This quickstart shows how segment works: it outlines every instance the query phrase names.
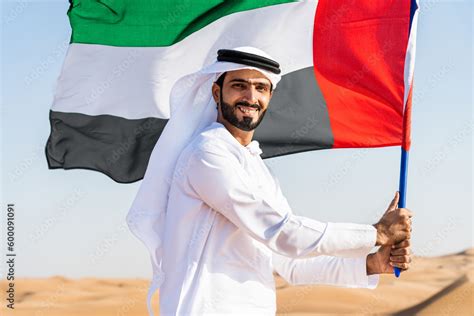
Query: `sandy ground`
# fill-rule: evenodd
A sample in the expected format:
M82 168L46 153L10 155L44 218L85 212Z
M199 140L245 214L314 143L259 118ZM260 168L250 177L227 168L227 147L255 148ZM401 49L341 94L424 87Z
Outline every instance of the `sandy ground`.
M376 290L358 289L350 289L322 286L290 286L276 275L278 315L305 315L340 314L363 315L371 314L380 315L474 315L473 302L473 290L474 248L458 254L433 258L415 258L411 270L402 274L401 278L397 279L390 275L383 275ZM145 301L148 281L141 279L101 279L93 278L71 279L58 276L44 279L16 279L15 284L15 310L6 309L6 295L7 281L1 280L2 304L0 308L0 315L57 316L94 315L103 316L134 315L147 315ZM158 293L154 298L154 309L158 311Z

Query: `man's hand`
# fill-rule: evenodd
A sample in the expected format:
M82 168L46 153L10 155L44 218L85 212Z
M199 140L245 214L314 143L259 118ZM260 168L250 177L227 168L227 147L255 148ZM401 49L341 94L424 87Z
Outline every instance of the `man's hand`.
M392 246L384 246L380 247L376 253L370 254L367 257L366 265L367 271L367 275L389 273L393 273L393 267L397 267L404 271L408 269L412 259L411 260L410 240L405 240L401 242Z
M373 225L377 230L377 234L376 245L391 245L399 243L404 240L410 238L411 230L411 222L412 212L405 208L397 208L399 197L399 192L397 191L394 198L386 211L378 223Z

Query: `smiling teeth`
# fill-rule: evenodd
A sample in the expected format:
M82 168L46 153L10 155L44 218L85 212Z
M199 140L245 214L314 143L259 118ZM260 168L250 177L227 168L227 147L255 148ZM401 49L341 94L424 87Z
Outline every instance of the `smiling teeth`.
M239 107L240 110L245 113L249 113L253 112L252 113L256 111L256 109L245 109L241 107Z

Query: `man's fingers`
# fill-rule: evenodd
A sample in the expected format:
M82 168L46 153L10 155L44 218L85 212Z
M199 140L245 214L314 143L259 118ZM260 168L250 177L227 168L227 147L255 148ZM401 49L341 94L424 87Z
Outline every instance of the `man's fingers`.
M410 233L412 230L412 218L411 220L412 213L408 209L402 208L401 209L397 209L394 211L398 212L399 218L399 222L402 226L403 228L401 229L405 232Z
M400 208L399 210L401 216L407 217L410 218L414 215L413 214L409 209L405 208Z
M395 194L395 196L391 202L386 212L384 213L387 213L396 209L398 205L399 199L399 193L398 190Z
M390 253L393 256L397 256L410 255L411 253L411 252L410 248L399 248L397 249L392 249Z
M409 247L411 243L410 244L410 239L406 239L398 243L393 245L392 247L393 249L404 248Z
M402 270L408 270L409 266L409 263L402 263L394 262L390 262L390 264L391 266L400 268Z
M394 263L410 263L412 260L410 256L408 255L404 255L400 256L390 256L390 261Z

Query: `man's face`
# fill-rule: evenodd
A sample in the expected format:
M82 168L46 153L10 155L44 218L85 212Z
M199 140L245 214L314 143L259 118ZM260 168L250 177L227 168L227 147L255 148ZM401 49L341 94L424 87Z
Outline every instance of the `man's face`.
M268 107L272 94L270 80L257 70L244 69L242 70L230 71L226 73L222 88L217 91L212 92L218 93L218 97L222 113L222 117L234 126L245 131L250 131L254 129L260 124Z

